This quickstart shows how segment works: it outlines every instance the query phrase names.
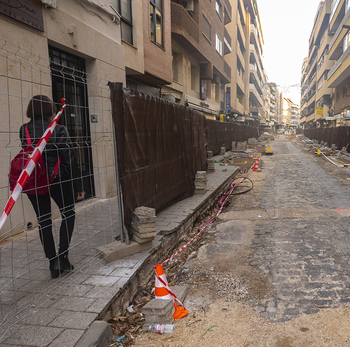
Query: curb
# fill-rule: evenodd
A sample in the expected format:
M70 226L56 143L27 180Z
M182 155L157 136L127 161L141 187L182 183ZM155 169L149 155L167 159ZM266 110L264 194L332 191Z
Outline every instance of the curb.
M76 347L107 347L113 339L113 335L112 330L110 326L107 322L101 321L94 321L75 346Z

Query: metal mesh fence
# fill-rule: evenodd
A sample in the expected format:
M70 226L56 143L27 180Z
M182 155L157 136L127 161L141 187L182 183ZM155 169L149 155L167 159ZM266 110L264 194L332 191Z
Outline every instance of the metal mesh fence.
M39 235L36 215L25 193L21 195L0 232L0 341L11 332L12 327L24 322L36 308L46 306L58 292L67 290L76 283L80 283L93 268L101 265L104 261L96 257L96 248L114 241L121 236L122 225L117 183L115 147L108 82L86 72L85 61L49 46L48 57L41 57L26 49L0 38L0 93L1 115L0 142L0 209L4 207L10 195L8 177L11 160L20 152L19 130L21 125L30 121L26 116L27 105L34 95L42 94L51 97L55 103L59 103L60 98L65 98L67 105L59 123L67 127L81 171L80 180L87 197L82 201L75 204L75 225L69 249L69 259L76 269L55 280L51 280L48 260L45 256ZM60 227L62 219L60 212L51 199L52 207L52 230L57 249L59 241Z

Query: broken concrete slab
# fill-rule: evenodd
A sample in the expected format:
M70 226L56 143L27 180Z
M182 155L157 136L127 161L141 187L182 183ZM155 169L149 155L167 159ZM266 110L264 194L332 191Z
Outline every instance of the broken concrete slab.
M96 253L99 258L104 260L108 263L125 257L152 248L152 242L143 243L141 244L131 240L129 245L118 241L105 245L96 248Z

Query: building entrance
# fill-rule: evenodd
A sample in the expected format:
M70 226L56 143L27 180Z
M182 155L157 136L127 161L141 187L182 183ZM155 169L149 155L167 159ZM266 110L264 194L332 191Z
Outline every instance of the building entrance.
M83 185L87 198L95 196L91 145L91 138L89 118L88 100L86 80L85 64L85 60L81 58L65 52L53 47L49 47L50 64L51 72L53 101L57 104L59 110L61 103L60 99L65 97L67 105L58 123L65 125L69 132L71 139L75 146L77 157L82 171L83 181Z

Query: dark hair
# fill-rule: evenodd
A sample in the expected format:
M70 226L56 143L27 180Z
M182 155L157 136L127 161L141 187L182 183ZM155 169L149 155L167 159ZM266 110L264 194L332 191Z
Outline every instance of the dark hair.
M31 119L34 118L51 118L57 111L56 105L53 102L50 98L44 95L35 95L31 100L28 105L27 112L27 117Z

